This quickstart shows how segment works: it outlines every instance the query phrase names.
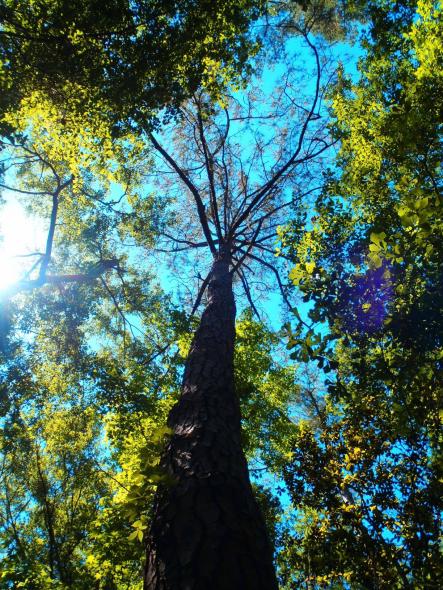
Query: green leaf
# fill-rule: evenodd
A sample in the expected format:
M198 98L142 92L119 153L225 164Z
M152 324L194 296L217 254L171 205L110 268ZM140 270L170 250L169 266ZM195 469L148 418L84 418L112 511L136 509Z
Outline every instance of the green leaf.
M372 232L370 235L370 240L375 244L379 245L384 241L386 237L386 233L384 232L376 233Z

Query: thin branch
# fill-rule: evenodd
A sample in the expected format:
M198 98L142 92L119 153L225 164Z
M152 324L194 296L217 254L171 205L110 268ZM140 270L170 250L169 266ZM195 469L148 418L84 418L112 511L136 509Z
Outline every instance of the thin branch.
M200 287L196 300L193 307L191 311L190 317L194 317L193 316L196 312L201 302L204 293L209 283L210 275L211 277L211 272L209 272L205 279L203 281L201 286Z
M212 254L215 256L217 252L209 227L204 205L202 199L198 190L189 178L177 163L163 147L161 146L152 133L149 133L149 137L155 148L171 166L191 192L196 203L199 219L207 242Z
M189 240L185 239L176 238L165 232L159 232L160 234L173 241L179 243L186 244L190 247L195 248L201 247L205 247L207 246L207 242L193 242ZM219 240L214 240L214 243L217 244Z
M233 268L231 272L235 272L238 268L240 268L243 262L250 252L254 246L259 233L263 222L259 222L259 223L248 246L247 250L246 250Z
M321 69L319 56L316 48L311 42L306 34L304 36L307 43L314 53L317 71L315 95L308 116L307 116L300 132L297 146L294 152L287 162L257 191L254 191L255 196L243 212L234 222L231 228L232 235L244 220L245 221L254 208L259 205L262 198L275 186L278 181L288 169L300 162L296 159L301 151L303 144L304 138L310 122L313 120L314 114L318 100L320 88Z
M42 281L45 277L46 273L51 257L57 217L59 202L59 191L58 191L52 195L52 208L49 227L46 244L45 253L41 260L41 264L39 273L39 277Z
M6 185L2 183L0 183L0 188L11 191L11 192L15 192L28 195L37 196L49 195L52 194L46 191L29 191L22 189L20 189Z
M245 276L239 265L237 265L236 270L237 273L240 278L247 298L251 308L259 320L261 322L261 318L255 305L252 298L251 294L250 289Z
M21 280L11 286L0 294L1 299L8 298L13 296L21 292L31 291L47 284L57 286L68 283L83 283L92 282L109 270L118 268L118 259L111 259L109 260L102 260L91 268L87 273L83 274L48 275L40 276L36 279L32 280Z
M218 238L221 242L223 238L221 228L218 209L214 179L213 157L210 153L206 140L200 108L199 102L197 105L197 115L198 127L200 138L202 144L206 170L209 183L209 188L211 208Z
M32 253L15 255L13 258L25 258L39 256L41 257L45 255L45 253L41 252L34 252Z
M283 299L290 310L292 310L292 306L289 301L285 292L284 287L282 282L278 271L275 267L265 260L254 255L249 252L246 256L260 263L271 270L275 274L280 291Z

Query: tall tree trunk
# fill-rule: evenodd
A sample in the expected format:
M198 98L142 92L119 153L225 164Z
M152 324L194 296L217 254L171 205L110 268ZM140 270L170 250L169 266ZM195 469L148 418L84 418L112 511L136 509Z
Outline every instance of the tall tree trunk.
M233 359L235 332L235 305L229 268L229 259L225 258L214 262L208 289L208 303L193 341L186 365L181 398L171 411L168 422L174 432L163 457L163 467L176 483L163 486L158 492L148 544L145 580L145 590L276 590L277 586L270 545L262 516L254 499L240 437L240 410L234 388Z

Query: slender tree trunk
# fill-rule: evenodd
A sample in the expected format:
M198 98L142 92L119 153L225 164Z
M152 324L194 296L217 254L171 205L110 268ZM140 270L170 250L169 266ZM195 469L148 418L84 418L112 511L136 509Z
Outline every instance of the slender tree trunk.
M174 432L163 457L163 467L176 483L164 486L158 493L149 537L144 590L276 590L277 586L270 545L262 516L253 496L245 458L241 447L239 403L234 390L233 361L235 330L235 305L232 288L232 278L229 272L229 260L225 258L214 262L208 289L208 303L193 341L186 365L181 398L171 412L168 423Z

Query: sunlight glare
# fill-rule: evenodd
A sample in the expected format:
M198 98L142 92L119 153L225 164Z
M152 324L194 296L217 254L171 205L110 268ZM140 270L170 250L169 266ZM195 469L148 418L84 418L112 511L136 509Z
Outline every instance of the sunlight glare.
M5 202L0 208L0 291L10 286L22 278L27 269L36 261L36 257L26 257L26 255L40 250L44 234L41 220L30 217L20 203L13 197L3 195Z

